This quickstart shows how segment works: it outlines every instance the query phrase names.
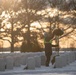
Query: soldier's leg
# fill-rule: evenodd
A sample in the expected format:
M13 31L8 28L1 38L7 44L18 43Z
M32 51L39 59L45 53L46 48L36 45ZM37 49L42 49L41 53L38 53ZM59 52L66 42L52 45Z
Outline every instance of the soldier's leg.
M51 61L52 64L56 63L55 62L55 56L54 56Z
M49 66L50 60L50 55L46 56L46 66Z
M51 61L51 62L53 66L53 68L56 68L55 63L55 57L57 56L54 56L52 60Z

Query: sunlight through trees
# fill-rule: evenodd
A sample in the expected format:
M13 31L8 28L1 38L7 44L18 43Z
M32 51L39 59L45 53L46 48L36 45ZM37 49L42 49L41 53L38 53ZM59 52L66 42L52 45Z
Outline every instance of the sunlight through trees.
M69 36L69 39L74 39L72 40L76 41L76 33L75 35L76 27L76 0L46 0L48 1L44 0L0 0L0 39L4 41L7 40L9 43L11 47L11 52L14 52L16 46L20 48L21 46L21 49L23 52L30 51L44 51L40 49L44 48L44 44L43 39L44 39L43 35L44 31L52 30L50 31L52 31L57 28L59 28L65 33L61 36L59 36L60 47L62 48L67 46L63 45L66 38L67 40ZM67 47L71 47L71 46L75 47L76 44L76 42L74 46L72 43L74 42L71 40L69 46ZM67 44L69 40L68 39L67 42L64 43ZM25 47L22 48L22 46L23 46ZM8 39L9 38L11 39Z

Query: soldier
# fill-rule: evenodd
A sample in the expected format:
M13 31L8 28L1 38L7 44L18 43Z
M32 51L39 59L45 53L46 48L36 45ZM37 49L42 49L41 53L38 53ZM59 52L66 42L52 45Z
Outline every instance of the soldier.
M52 45L52 39L54 38L54 34L53 33L49 34L51 33L46 33L45 31L44 36L44 40L45 50L46 62L46 66L49 66L50 59L52 55L52 47L58 47L58 45ZM56 61L54 60L55 58L51 61L52 64Z

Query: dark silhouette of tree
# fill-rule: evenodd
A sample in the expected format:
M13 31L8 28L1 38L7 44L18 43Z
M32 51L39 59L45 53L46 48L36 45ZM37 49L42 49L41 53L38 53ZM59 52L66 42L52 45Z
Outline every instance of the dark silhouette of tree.
M4 11L6 15L10 15L7 17L4 15L2 18L0 15L0 29L0 30L4 29L2 30L4 31L0 31L0 35L1 35L0 39L7 40L10 42L11 46L11 52L14 52L14 46L16 42L21 42L19 41L24 42L25 42L25 44L23 43L22 42L22 46L23 44L25 45L25 49L27 48L27 50L24 50L25 51L30 51L36 49L35 48L39 49L40 45L39 46L38 38L42 39L40 38L42 37L43 39L41 32L42 31L44 31L44 28L42 28L38 29L36 27L32 27L31 24L38 21L39 22L46 22L46 21L50 23L50 25L47 25L46 29L54 30L57 27L59 27L59 23L62 24L64 24L65 27L67 23L70 27L67 27L67 29L64 29L64 32L66 32L63 36L59 37L61 38L65 36L66 36L74 31L76 26L75 23L76 25L76 20L75 22L76 18L75 19L76 15L76 11L75 13L76 8L76 4L75 0L71 0L71 1L69 0L69 2L66 2L66 0L46 0L48 1L44 0L20 0L22 1L14 0L1 0L3 1L2 4L0 2L1 7L0 5L0 14L1 15L3 11ZM61 18L66 14L62 13L57 13L57 15L55 15L52 17L49 16L53 13L49 14L50 12L51 11L46 11L45 9L46 9L47 6L49 6L49 8L55 8L59 10L61 12L66 12L67 10L67 13L71 13L69 15L73 14L71 15L74 17L69 16L71 17ZM6 20L9 25L10 23L10 28L7 28L6 23L3 23L4 20ZM67 33L66 30L70 29L71 26L74 29L72 30L71 31ZM9 37L11 38L11 42L9 39L3 39L3 37ZM43 10L45 10L45 11L45 14L41 13L39 13ZM36 30L34 30L35 29L31 30L31 28L35 28ZM48 17L44 17L48 15L49 15ZM36 31L37 30L39 31L40 32L36 32ZM34 49L32 49L33 47ZM20 39L21 38L23 39Z
M20 20L20 21L23 25L24 28L26 25L27 29L26 27L27 31L24 35L23 37L25 38L23 39L27 41L27 47L28 45L27 49L31 50L33 47L34 49L33 44L34 46L38 43L36 42L38 40L34 37L33 38L32 40L32 37L30 36L34 36L36 35L36 33L33 35L32 31L30 30L31 26L31 22L32 23L40 19L41 19L42 15L41 17L41 14L38 14L39 11L43 9L44 9L46 2L45 0L21 0L22 4L21 7L22 5L22 11L19 15L19 18L23 20ZM36 40L34 41L33 39L34 39ZM23 12L23 10L24 10L24 11ZM33 43L32 44L32 42L33 42ZM38 47L37 46L37 48L38 48Z
M48 0L48 2L49 2L51 7L53 8L57 7L59 10L68 11L72 10L76 10L76 1L74 0Z
M64 29L64 31L65 32L64 35L62 35L61 37L59 37L59 40L60 38L66 37L70 35L75 32L75 29L76 29L76 22L75 22L76 19L75 17L76 17L76 1L75 0L48 0L49 3L51 8L58 9L58 12L61 12L61 13L59 13L58 17L60 18L56 19L56 17L55 17L55 21L56 22L55 25L57 25L58 24L59 27L61 26L59 24L63 24L63 27L69 26L67 27L67 29L62 28ZM67 30L71 30L67 32ZM51 17L49 19L51 20ZM52 21L54 17L52 18ZM64 16L66 16L65 18ZM66 13L64 14L64 13ZM51 23L51 24L53 24ZM74 35L74 36L76 36ZM68 15L68 16L67 16ZM57 21L57 22L56 21ZM71 37L71 36L70 37Z
M6 26L7 24L5 23L1 24L1 28L5 31L1 31L2 36L5 37L10 37L11 38L11 42L8 38L9 43L10 41L11 47L11 52L14 52L14 45L17 41L18 42L23 40L19 40L19 37L23 37L24 42L26 39L28 48L32 49L28 46L31 46L32 48L31 44L32 46L31 42L33 41L33 39L31 40L31 35L34 36L33 31L32 33L30 29L31 27L31 23L32 23L40 19L41 19L42 16L39 14L38 15L38 11L42 10L45 6L46 3L45 0L38 0L40 1L34 0L21 0L21 2L17 2L19 1L17 0L12 1L14 0L9 1L11 0L6 0L2 2L1 7L3 8L1 8L3 12L4 10L5 14L2 18L1 16L2 20L2 21L6 20L8 21L6 22L10 24L10 28L7 28ZM9 15L6 19L5 15ZM1 37L3 40L7 40L8 39L4 39ZM37 40L35 37L36 41L37 41Z
M0 25L1 26L0 29L3 29L3 31L0 31L2 36L1 37L2 39L5 40L9 41L11 45L11 52L14 52L14 45L19 40L17 39L18 37L16 38L16 36L18 36L18 34L15 32L14 28L15 27L14 24L17 24L18 21L16 13L19 10L19 8L18 9L17 8L19 6L19 3L17 3L18 0L15 0L14 1L12 0L10 1L10 0L5 0L6 1L2 0L2 3L1 3L1 10L2 10L2 12L6 13L1 17L1 20L2 20L2 24ZM10 37L11 38L11 41L9 39L3 39L4 37ZM11 26L9 28L7 27L8 26L8 24ZM4 21L6 21L4 22ZM17 4L16 3L17 3ZM16 5L15 5L16 4ZM1 14L2 15L2 14Z

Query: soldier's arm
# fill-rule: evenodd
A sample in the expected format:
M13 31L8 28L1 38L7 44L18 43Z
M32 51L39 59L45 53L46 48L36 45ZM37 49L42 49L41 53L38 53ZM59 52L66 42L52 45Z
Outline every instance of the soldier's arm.
M59 47L59 45L53 45L52 43L52 47Z

